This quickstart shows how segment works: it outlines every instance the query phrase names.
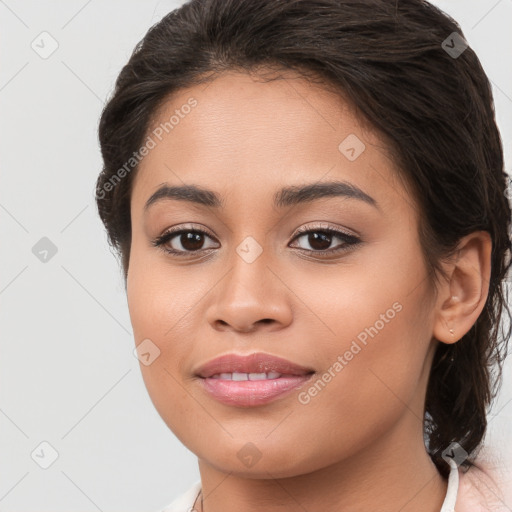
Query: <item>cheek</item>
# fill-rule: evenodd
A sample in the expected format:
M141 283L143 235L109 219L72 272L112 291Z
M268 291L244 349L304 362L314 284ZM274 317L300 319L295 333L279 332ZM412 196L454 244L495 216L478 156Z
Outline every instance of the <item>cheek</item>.
M183 294L170 293L170 279L166 279L165 287L162 281L152 282L151 275L147 273L138 275L134 266L128 293L128 304L136 346L148 338L158 348L159 354L148 366L140 362L140 371L149 396L156 410L164 422L183 443L187 444L186 432L193 431L193 426L187 418L197 418L197 411L189 393L184 390L180 364L189 357L190 349L187 337L179 335L179 327L186 318L188 308L185 307Z
M165 259L151 257L135 249L132 253L127 279L127 297L129 310L136 341L143 337L154 337L156 343L163 343L167 340L179 340L182 345L193 341L180 335L184 326L188 325L190 315L207 291L207 287L203 280L191 280L192 273L187 269L174 268L166 264Z
M420 276L421 270L412 260L404 261L399 268L394 264L394 271L359 272L356 268L345 269L342 277L333 275L311 276L305 281L293 283L293 290L301 297L307 297L307 303L297 315L302 330L317 355L316 360L321 362L318 379L297 397L304 408L302 421L310 426L314 422L322 430L332 427L345 447L381 433L402 414L407 405L416 401L416 396L421 396L422 372L430 341L428 310L424 306L425 286L411 286L411 276Z
M333 462L352 455L382 437L405 415L410 415L409 420L421 422L422 412L421 400L422 392L421 377L426 348L409 324L413 311L405 306L387 323L369 322L361 329L350 321L350 314L340 318L334 326L341 333L350 324L353 335L339 336L337 346L324 346L323 351L326 356L326 364L319 373L318 378L298 394L298 406L293 417L294 425L302 425L296 435L305 440L315 432L314 443L301 444L299 449L301 457L309 460L312 465L326 464L326 457Z
M193 298L192 292L188 295L189 287L184 287L178 272L165 272L147 260L134 243L130 257L130 264L127 277L127 300L135 344L139 345L149 339L158 356L147 366L141 360L140 369L149 394L159 413L165 400L167 407L175 402L179 403L179 387L171 375L177 375L177 367L181 360L186 357L188 337L179 335L180 328L191 309Z

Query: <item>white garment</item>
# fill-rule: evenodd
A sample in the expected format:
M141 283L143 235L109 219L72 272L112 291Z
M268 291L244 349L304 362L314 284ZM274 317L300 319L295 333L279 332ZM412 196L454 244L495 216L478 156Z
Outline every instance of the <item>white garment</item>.
M169 505L159 512L193 512L193 505L201 488L201 480L199 479L184 493L177 498ZM452 461L450 461L451 469L448 480L448 484L447 493L440 512L454 512L455 502L456 502L459 483L459 475L457 465Z

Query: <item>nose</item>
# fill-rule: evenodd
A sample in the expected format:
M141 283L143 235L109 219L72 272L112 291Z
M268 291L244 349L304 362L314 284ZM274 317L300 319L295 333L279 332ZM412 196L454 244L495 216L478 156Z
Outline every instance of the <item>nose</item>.
M269 268L267 259L262 255L254 261L249 263L235 253L231 259L229 269L214 288L215 293L211 294L210 303L206 312L207 320L213 328L219 331L235 331L239 333L248 333L258 330L273 331L285 328L292 322L292 316L291 293L276 270Z

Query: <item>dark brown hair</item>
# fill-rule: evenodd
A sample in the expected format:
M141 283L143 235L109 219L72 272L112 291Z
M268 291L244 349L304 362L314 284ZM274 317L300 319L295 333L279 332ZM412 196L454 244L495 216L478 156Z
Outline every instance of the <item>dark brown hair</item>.
M441 454L452 442L458 442L471 456L463 463L470 467L487 428L486 411L498 390L510 332L500 332L504 310L511 316L506 299L506 274L510 266L510 205L507 199L502 144L496 124L491 87L477 56L465 43L463 32L455 20L424 0L190 0L150 28L121 71L99 122L99 136L104 165L96 185L97 206L111 245L121 258L125 279L128 271L131 240L130 205L131 186L138 165L125 165L141 146L156 112L170 95L180 89L213 79L226 69L252 72L263 69L292 70L311 80L318 76L352 104L360 117L382 136L398 169L398 176L407 184L420 214L419 235L431 285L442 275L441 261L451 256L460 238L477 230L489 231L492 239L492 265L487 302L475 325L455 344L438 343L431 371L425 402L425 440L428 451L442 475L446 476L449 469Z

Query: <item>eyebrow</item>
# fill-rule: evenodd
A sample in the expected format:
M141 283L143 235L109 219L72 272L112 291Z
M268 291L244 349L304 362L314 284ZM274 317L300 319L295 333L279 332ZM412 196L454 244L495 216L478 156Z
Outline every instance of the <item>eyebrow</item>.
M331 181L310 184L284 187L274 194L273 202L275 207L283 208L328 197L342 197L360 200L380 210L376 200L354 184L344 181ZM144 210L148 209L152 204L164 200L180 200L218 209L223 206L223 202L219 195L212 191L196 185L171 186L164 184L155 191L146 202Z

